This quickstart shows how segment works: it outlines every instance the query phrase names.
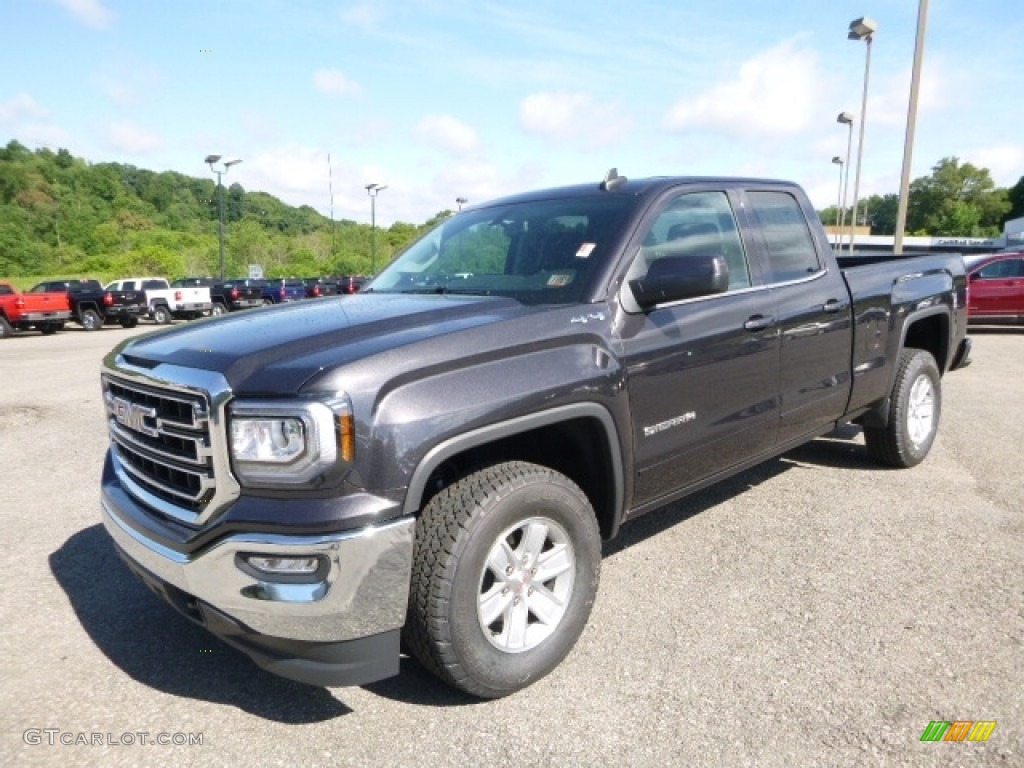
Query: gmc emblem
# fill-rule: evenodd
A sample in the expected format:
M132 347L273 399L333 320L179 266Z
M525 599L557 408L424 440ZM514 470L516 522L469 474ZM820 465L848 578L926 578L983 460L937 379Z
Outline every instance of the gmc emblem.
M159 434L158 428L147 425L146 418L155 419L157 414L155 408L133 403L122 398L108 395L108 409L116 421L127 429L156 438Z

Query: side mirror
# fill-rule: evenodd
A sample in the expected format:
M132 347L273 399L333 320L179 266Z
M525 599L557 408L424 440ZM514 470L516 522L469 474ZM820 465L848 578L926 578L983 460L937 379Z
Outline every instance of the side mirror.
M660 304L726 292L729 282L728 266L722 254L700 254L690 256L665 256L653 262L645 276L630 281L629 286L638 305L644 309Z
M981 276L980 271L979 271L968 274L968 278L970 281L974 281L978 280Z

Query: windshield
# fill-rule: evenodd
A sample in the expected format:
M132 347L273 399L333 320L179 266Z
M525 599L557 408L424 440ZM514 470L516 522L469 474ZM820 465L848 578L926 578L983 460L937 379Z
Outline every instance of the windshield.
M577 198L534 201L464 211L442 222L402 253L371 282L364 292L415 293L449 293L509 296L528 304L557 304L581 302L600 263L605 260L632 199L624 195L590 196Z

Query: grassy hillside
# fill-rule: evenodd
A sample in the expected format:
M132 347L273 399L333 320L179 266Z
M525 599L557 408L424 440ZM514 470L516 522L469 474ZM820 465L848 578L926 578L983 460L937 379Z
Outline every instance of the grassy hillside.
M0 150L0 276L25 289L47 276L88 276L106 280L130 274L153 274L173 278L186 275L214 275L219 273L218 216L215 180L189 177L175 172L155 172L117 163L89 163L61 149L57 152L44 148L33 151L13 140ZM370 270L370 226L347 220L332 222L309 206L293 207L264 192L247 192L237 183L224 187L224 217L229 236L225 238L225 270L228 276L244 275L248 264L261 264L267 276L345 274L367 274ZM399 222L377 232L377 266L385 263L391 255L447 211L421 226Z

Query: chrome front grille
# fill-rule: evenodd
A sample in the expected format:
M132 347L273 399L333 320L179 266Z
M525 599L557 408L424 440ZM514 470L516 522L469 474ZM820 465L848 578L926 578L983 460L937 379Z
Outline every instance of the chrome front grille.
M142 372L125 365L122 369L102 374L102 385L115 470L124 489L141 503L157 513L190 524L200 524L238 495L238 486L231 475L223 440L223 407L230 394L220 375L183 369L185 379L204 378L213 390L189 383L154 378L153 371Z

